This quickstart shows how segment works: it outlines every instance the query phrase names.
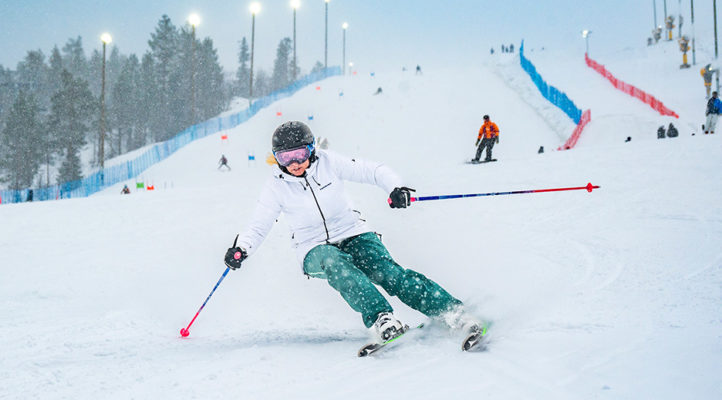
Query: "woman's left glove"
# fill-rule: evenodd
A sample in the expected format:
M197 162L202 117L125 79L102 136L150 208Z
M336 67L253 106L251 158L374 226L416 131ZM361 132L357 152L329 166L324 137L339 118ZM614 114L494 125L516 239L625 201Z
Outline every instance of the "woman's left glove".
M245 250L241 248L236 246L238 235L237 235L232 247L228 249L225 255L224 260L225 265L230 269L235 270L240 268L243 260L247 258L247 254Z

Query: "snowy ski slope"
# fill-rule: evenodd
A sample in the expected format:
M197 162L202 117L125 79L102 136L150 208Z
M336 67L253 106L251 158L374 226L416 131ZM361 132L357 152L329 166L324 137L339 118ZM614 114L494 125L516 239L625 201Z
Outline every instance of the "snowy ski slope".
M671 121L615 89L584 64L582 56L546 50L527 53L544 78L568 93L581 109L592 109L592 119L575 150L556 152L564 122L543 101L512 55L498 55L482 65L426 71L420 77L408 72L361 71L358 75L332 78L279 102L230 132L227 144L217 134L190 144L140 177L157 190L120 196L120 185L88 198L0 206L0 399L85 399L230 398L253 399L485 398L494 399L710 399L722 397L722 251L721 133L709 136L691 133L702 122L705 99L700 91L664 83L699 72L657 67L651 80L627 64L660 63L657 48L636 50L625 59L596 59L625 80L653 93L680 114L680 138L656 140L656 127ZM458 338L437 327L422 330L377 356L359 360L354 354L368 335L359 318L323 280L306 280L296 263L282 216L261 249L238 271L230 272L192 327L189 339L179 339L178 331L188 323L223 271L222 255L250 218L260 187L274 169L264 163L273 129L287 119L307 120L316 135L328 138L332 150L354 156L386 161L421 195L536 189L597 184L601 190L491 197L416 203L406 210L391 210L379 188L350 184L348 193L400 263L428 275L494 323L488 352L462 354ZM499 124L502 138L493 151L499 163L467 166L483 113ZM424 316L393 300L397 315L411 325L425 320ZM216 170L221 153L229 157L230 173Z

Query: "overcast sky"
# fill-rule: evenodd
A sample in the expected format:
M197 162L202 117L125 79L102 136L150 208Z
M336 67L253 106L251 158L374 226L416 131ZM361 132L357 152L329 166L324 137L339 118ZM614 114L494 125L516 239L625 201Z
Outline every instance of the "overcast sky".
M590 54L595 50L597 55L620 50L630 43L646 42L654 23L652 0L601 0L591 1L569 0L509 0L505 1L467 0L434 1L422 0L329 0L329 65L340 65L342 56L342 22L348 22L346 60L354 62L359 69L392 68L474 61L502 43L518 43L525 37L529 46L566 46L572 51L584 52L584 41L579 33L583 29L591 29ZM245 36L250 40L251 28L250 1L188 0L125 0L121 1L91 0L0 0L0 65L13 70L29 50L40 49L48 56L54 44L61 48L69 38L81 36L87 54L101 47L100 34L107 31L113 35L113 42L123 54L135 53L140 56L149 49L147 43L162 14L167 14L176 26L183 25L193 11L203 19L196 32L200 38L210 37L218 51L221 64L227 73L237 69L238 42ZM278 42L284 37L292 37L293 19L289 0L262 0L262 12L256 18L256 65L270 71ZM297 54L302 71L308 72L316 61L324 60L324 0L302 0L297 15ZM695 20L698 32L712 26L711 4L695 3ZM667 13L676 15L681 7L688 29L690 1L667 0ZM657 0L658 24L664 18L663 0Z

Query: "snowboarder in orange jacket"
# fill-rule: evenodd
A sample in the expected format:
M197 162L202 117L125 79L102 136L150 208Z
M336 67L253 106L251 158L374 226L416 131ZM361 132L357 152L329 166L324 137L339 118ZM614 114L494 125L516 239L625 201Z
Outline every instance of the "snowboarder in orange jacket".
M499 130L498 125L491 121L488 115L484 115L483 118L484 122L479 131L476 142L477 150L476 155L472 161L473 162L480 162L480 158L483 151L486 147L487 151L485 161L492 161L492 149L495 143L499 143Z

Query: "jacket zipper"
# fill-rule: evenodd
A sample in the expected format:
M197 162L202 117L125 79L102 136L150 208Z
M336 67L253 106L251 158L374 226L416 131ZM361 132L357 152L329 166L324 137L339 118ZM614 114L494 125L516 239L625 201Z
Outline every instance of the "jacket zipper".
M309 188L313 196L315 202L322 218L323 223L327 238L325 243L329 244L330 242L330 238L326 223L325 217L321 209L321 208L314 191L313 190L305 175L304 174L304 179L308 188Z

